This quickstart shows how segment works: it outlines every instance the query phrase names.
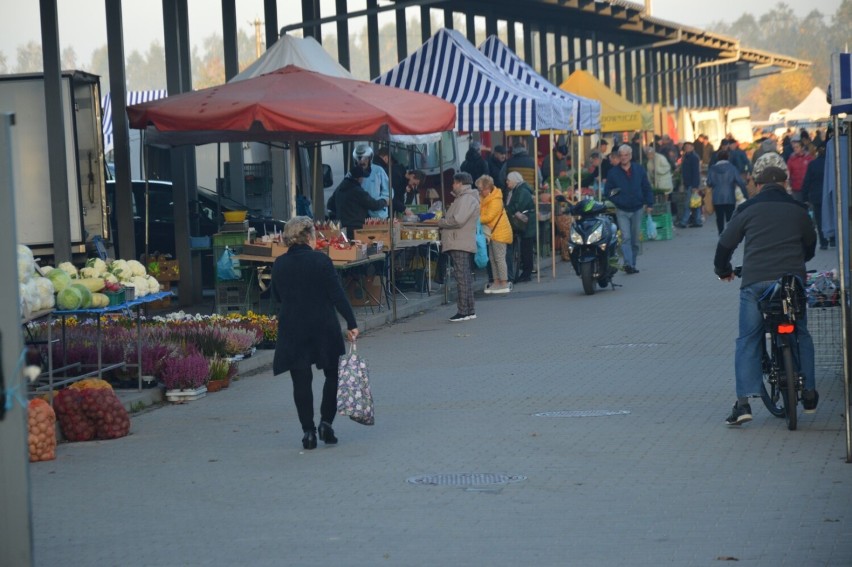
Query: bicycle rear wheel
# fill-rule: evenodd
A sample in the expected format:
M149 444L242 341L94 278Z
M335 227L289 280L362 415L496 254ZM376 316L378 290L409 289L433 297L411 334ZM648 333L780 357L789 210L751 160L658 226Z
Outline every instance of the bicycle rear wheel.
M797 373L791 349L789 344L782 346L782 352L784 367L785 383L782 388L785 410L785 418L788 430L796 430L797 426L797 389L796 385Z
M781 393L777 383L772 383L772 364L765 350L764 350L762 362L762 388L760 396L767 410L774 416L781 419L785 414L785 409L783 403L781 403Z

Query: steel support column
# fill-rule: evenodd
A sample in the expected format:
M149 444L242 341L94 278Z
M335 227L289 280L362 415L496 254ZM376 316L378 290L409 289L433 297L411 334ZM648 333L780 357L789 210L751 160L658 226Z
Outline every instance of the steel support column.
M532 37L532 30L529 23L522 23L523 34L524 56L524 61L531 66L534 66L534 57Z
M348 18L343 17L337 21L338 60L341 65L351 72L350 49ZM336 14L344 16L348 14L347 4L347 0L336 0Z
M554 43L555 47L554 58L554 62L556 65L556 74L555 81L557 85L561 84L564 80L564 74L563 67L561 64L565 59L565 55L563 51L563 45L565 38L562 33L561 28L557 28L554 33ZM540 73L546 76L546 70L545 73Z
M496 36L498 35L498 24L497 19L492 13L488 13L485 17L485 27L486 37L489 37L493 35Z
M511 20L507 20L507 45L513 52L517 53L516 46L516 35L514 22Z
M466 34L467 38L472 44L476 45L476 39L475 18L472 12L466 12L465 14Z
M547 28L544 24L539 27L539 39L540 61L540 66L538 70L541 75L546 75L549 67L548 46L548 35Z
M367 16L367 38L369 66L369 79L377 77L381 74L380 69L380 61L379 46L380 40L377 13L373 12ZM378 4L377 0L367 0L367 9L372 10L377 8Z
M239 73L236 12L236 0L221 0L223 27L223 38L225 77L226 83ZM241 143L228 143L230 198L242 204L246 204L244 166L244 157Z
M421 5L420 9L421 29L421 37L423 41L431 37L431 11L429 6L425 5ZM338 0L339 2L341 1L345 4L347 0Z
M612 88L614 87L611 77L611 58L614 57L610 55L606 55L603 59L603 65L604 83L607 87ZM605 39L603 42L603 49L604 53L609 53L613 51L612 44Z
M279 35L279 30L277 20L277 4L276 0L264 0L264 23L266 43L266 47L267 49L273 45L278 39Z
M309 22L320 19L320 11L319 0L302 0L302 21ZM313 25L302 28L305 37L312 37L321 43L321 33L319 25Z
M407 25L405 8L401 7L395 11L396 37L398 62L403 60L408 56L407 39Z
M181 147L171 149L171 176L173 184L173 196L175 228L176 259L181 266L179 288L179 297L181 306L193 305L201 300L200 272L193 264L189 246L189 236L191 235L189 201L196 201L195 164L194 147ZM190 47L188 33L188 17L187 0L163 0L164 39L166 59L166 72L168 92L172 95L191 91Z
M122 3L106 1L105 8L107 31L107 43L112 113L115 174L115 188L113 217L116 221L114 225L119 246L115 253L118 258L136 258L135 233L133 223L133 210L131 180L131 164L129 140L129 129L126 113L126 81L124 59Z
M45 114L47 125L47 164L49 172L55 263L71 260L71 240L70 203L68 193L68 184L77 180L68 180L66 165L66 151L64 121L64 114L62 104L62 87L57 4L56 0L40 0L40 11L44 80Z
M623 94L627 100L635 103L637 100L637 96L634 90L634 62L635 52L628 52L623 54L624 56L624 80L625 90Z
M453 29L453 12L451 8L445 8L443 12L444 12L444 27L447 29Z
M575 62L578 57L578 53L575 36L572 33L567 36L567 59L566 59L569 63L567 65L567 75L570 76L577 67L577 63Z

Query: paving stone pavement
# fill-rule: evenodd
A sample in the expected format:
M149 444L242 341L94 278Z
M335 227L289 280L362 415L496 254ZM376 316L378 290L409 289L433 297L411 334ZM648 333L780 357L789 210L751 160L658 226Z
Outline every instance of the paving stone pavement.
M508 296L477 295L476 321L447 323L455 305L443 306L368 333L359 340L359 351L369 362L377 412L376 425L368 428L340 417L334 424L341 444L303 452L288 378L261 371L197 402L134 414L131 435L120 440L60 445L57 460L30 466L36 557L38 566L337 565L641 566L784 565L852 566L852 465L845 463L842 383L834 372L817 376L821 399L818 414L800 416L799 431L791 432L755 400L753 422L733 431L722 425L733 401L733 356L738 298L737 285L718 282L711 271L716 227L679 230L674 240L646 243L637 264L641 274L616 278L623 287L587 296L567 263L558 263L558 279L550 280L549 260L542 260L542 282L521 284ZM516 483L469 486L423 486L406 482L410 477L451 473L494 473L527 477ZM612 410L630 412L598 417L537 417L538 412ZM834 251L821 252L810 267L823 269L835 266Z

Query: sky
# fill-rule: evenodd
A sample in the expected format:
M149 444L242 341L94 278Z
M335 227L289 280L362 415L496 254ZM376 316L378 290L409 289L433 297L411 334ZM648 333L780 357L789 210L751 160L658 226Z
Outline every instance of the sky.
M733 22L746 12L756 16L766 13L776 5L779 0L652 0L652 14L656 17L692 27L703 28L716 21ZM104 0L57 0L59 21L60 48L74 47L78 61L89 62L93 50L106 44ZM15 66L17 48L31 41L40 43L39 1L0 0L0 13L5 14L0 20L0 51L5 55L10 66ZM163 44L162 3L155 0L122 0L126 55L135 50L143 53L154 39ZM221 2L217 0L188 0L190 27L190 40L194 45L214 33L221 34ZM236 0L238 27L253 34L253 20L263 18L263 0ZM829 15L835 13L842 0L786 0L798 16L803 16L815 8ZM299 21L301 13L301 2L297 0L277 0L279 27ZM324 16L333 14L334 0L321 0L321 12ZM364 9L367 0L349 0L350 10ZM744 45L748 47L748 38L740 38Z

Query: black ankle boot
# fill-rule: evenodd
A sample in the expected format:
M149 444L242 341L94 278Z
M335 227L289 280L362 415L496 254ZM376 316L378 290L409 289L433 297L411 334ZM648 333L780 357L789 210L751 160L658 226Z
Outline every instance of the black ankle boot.
M326 445L327 444L336 444L338 441L330 424L324 421L320 423L318 430L318 435L319 439L324 441Z
M315 449L317 446L317 436L315 431L305 431L302 441L303 447L304 449L309 450Z

